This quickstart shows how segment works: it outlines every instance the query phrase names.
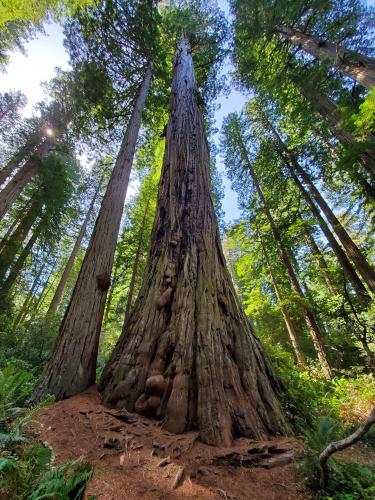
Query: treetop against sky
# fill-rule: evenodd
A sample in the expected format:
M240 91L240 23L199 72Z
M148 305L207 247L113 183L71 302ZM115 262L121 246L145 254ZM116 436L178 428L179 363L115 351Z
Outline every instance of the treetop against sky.
M61 24L53 23L45 24L45 34L39 34L36 38L25 45L26 53L24 54L14 50L10 56L10 61L0 82L0 91L5 92L11 89L19 90L25 94L28 101L23 111L26 116L31 115L35 104L45 98L44 90L41 84L50 80L55 76L55 68L69 69L69 57L63 45L63 36ZM228 96L219 96L216 103L221 106L215 112L215 121L214 126L220 131L223 119L228 113L241 110L245 104L246 98L242 93L232 88ZM224 198L222 202L226 223L240 217L240 211L237 205L237 195L231 188L228 180L223 175L224 191ZM228 16L229 8L227 0L219 0L218 5ZM224 172L223 159L219 153L217 159L219 171ZM233 69L230 63L226 62L223 71L229 74ZM135 193L136 185L132 184L130 188L130 194ZM214 138L217 145L219 141L217 133Z

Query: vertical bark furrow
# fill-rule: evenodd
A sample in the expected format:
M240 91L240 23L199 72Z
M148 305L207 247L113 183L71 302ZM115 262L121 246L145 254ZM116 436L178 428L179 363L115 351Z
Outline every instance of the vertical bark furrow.
M96 363L100 332L112 267L117 240L129 178L141 122L142 114L151 78L151 68L147 68L120 149L99 213L69 305L66 312L50 359L46 366L32 399L36 400L47 394L53 394L59 399L78 393L95 383L96 373Z
M159 186L157 210L152 235L150 252L142 289L111 358L104 372L101 384L105 403L120 408L124 407L146 415L164 417L164 428L177 433L196 428L206 443L229 445L234 435L257 437L282 431L286 428L275 393L280 387L273 375L263 350L254 336L238 303L223 257L216 219L210 193L208 145L205 136L203 120L196 101L196 90L193 63L188 42L184 39L178 46L175 60L170 113L161 179Z

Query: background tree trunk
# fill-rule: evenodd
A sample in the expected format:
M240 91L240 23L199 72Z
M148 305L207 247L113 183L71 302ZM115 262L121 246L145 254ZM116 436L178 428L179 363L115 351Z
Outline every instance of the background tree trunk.
M136 253L135 258L128 295L127 300L124 321L124 325L129 317L131 309L133 305L134 295L136 280L137 279L140 260L144 243L143 242L143 238L146 220L147 213L149 206L149 200L148 200L142 220L141 227L138 236L138 245Z
M34 200L31 204L30 207L13 232L4 243L0 255L0 283L2 283L7 272L13 263L20 248L27 236L38 216L40 208L40 204L38 200Z
M310 35L295 30L290 27L277 28L277 32L293 44L301 48L307 53L322 61L326 61L345 75L360 83L363 87L371 88L375 86L375 60L364 55L346 49L338 44Z
M65 288L68 280L83 239L86 233L87 228L94 206L100 187L100 183L99 183L91 202L83 223L76 239L71 253L66 264L59 283L53 297L46 315L57 313L56 312L61 301L62 295Z
M296 358L298 366L302 369L305 368L305 357L302 351L297 333L292 320L289 314L287 307L283 305L280 291L278 282L276 276L273 271L271 263L267 252L258 230L257 229L258 236L259 236L262 248L271 278L272 283L274 288L277 299L279 303L283 318L289 335Z
M16 318L13 326L17 326L22 323L22 322L28 313L29 304L31 303L33 296L34 292L38 286L40 281L40 278L42 274L44 269L44 265L42 264L35 277L31 287L28 294L27 295L25 301L24 301Z
M335 215L306 172L297 161L294 155L293 155L284 144L284 151L288 158L289 169L293 168L297 175L299 175L305 183L310 193L324 214L326 218L331 225L340 242L346 251L348 256L355 266L357 270L371 291L375 294L375 272L369 264L364 256Z
M350 148L355 145L358 141L348 130L344 129L340 122L340 111L338 105L322 93L317 94L312 94L307 88L299 84L298 87L301 93L311 105L314 110L327 120L334 135L341 144L346 148ZM359 155L359 161L365 170L374 178L375 174L375 153L373 148L367 148Z
M307 243L313 256L314 256L319 268L321 275L325 282L332 296L339 294L339 292L333 279L329 272L328 267L326 261L322 252L318 246L313 236L310 228L306 228L305 234Z
M20 165L22 161L27 160L32 152L38 153L38 149L42 146L43 142L37 144L35 137L34 139L29 139L25 145L20 148L8 162L0 171L0 186L5 182L7 178L11 176L15 169ZM39 136L39 141L41 140Z
M3 294L7 294L10 290L14 284L20 273L25 262L38 238L40 234L42 227L42 223L39 223L37 227L34 229L33 233L30 238L25 247L21 252L17 259L10 270L10 272L3 284L2 283L1 292Z
M149 258L142 289L115 349L105 369L101 384L105 403L149 415L157 415L163 418L163 428L176 433L197 429L203 441L213 445L229 445L234 436L260 437L282 431L286 428L275 393L280 387L261 344L253 334L250 326L239 305L223 256L215 213L210 193L209 168L209 155L202 116L197 104L195 79L191 51L187 41L183 40L178 44L174 65L170 116L166 134L166 148L158 194L157 213L153 228Z
M239 129L237 129L237 136L238 144L241 156L244 163L247 167L253 180L256 191L263 206L265 213L270 225L273 236L276 241L278 250L282 261L288 274L292 286L295 291L301 300L301 307L306 324L314 345L317 354L322 366L323 373L328 377L332 377L332 372L320 330L314 313L307 303L305 295L299 282L286 248L282 239L279 229L274 220L262 190L258 181L256 173L251 163Z
M305 189L297 176L301 177L305 183L310 194L324 214L347 253L347 255L353 263L365 282L369 287L372 292L375 292L375 272L369 264L362 253L346 231L316 187L307 173L298 162L294 154L289 149L283 141L274 127L265 116L261 114L262 119L266 126L272 133L277 142L277 147L279 152L290 172L295 183L311 209L320 221L322 217L316 213L320 211L314 209L315 205L311 201L310 196L306 196L307 194ZM366 297L367 293L358 282L355 278L353 282L361 295L367 301ZM330 237L330 241L336 247ZM322 229L324 233L324 223Z
M108 289L111 281L111 272L124 203L144 106L151 78L150 67L146 72L128 125L120 149L99 213L69 305L64 317L53 351L41 377L33 398L35 400L48 394L53 394L59 399L78 393L95 383L97 354L101 327Z

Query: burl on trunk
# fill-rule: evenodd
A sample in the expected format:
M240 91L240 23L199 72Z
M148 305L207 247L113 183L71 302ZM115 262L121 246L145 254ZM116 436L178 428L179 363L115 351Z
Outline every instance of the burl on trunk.
M167 129L166 148L159 188L157 211L153 229L149 259L141 292L103 375L101 385L105 404L164 419L164 428L172 432L179 433L192 429L198 429L202 440L213 445L229 445L233 437L244 436L257 438L286 431L287 426L281 412L276 394L280 386L260 343L255 336L239 305L223 256L213 204L210 194L209 155L202 116L197 103L193 61L188 41L184 39L178 45L174 65L170 117Z

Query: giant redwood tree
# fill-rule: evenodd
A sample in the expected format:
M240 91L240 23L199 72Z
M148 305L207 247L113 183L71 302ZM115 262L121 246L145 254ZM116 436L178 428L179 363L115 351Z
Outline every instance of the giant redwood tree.
M153 229L148 263L141 291L103 375L101 385L105 403L142 414L162 417L164 429L177 433L192 429L198 429L202 440L213 445L229 445L234 436L259 437L284 431L286 427L279 406L276 393L280 388L263 348L242 311L224 260L216 218L210 192L209 170L210 160L203 119L198 104L191 45L184 35L177 46L174 64L169 120L166 133L166 148L159 188L156 218Z

